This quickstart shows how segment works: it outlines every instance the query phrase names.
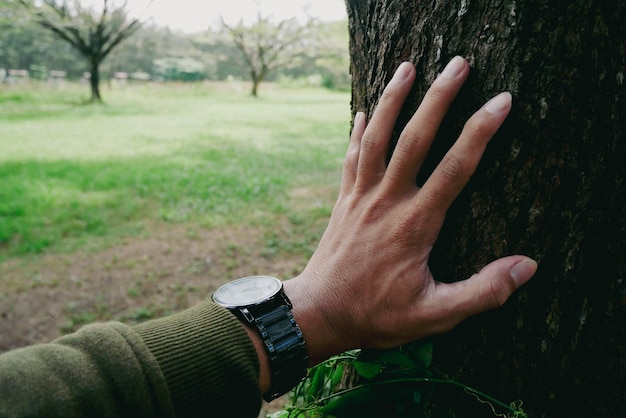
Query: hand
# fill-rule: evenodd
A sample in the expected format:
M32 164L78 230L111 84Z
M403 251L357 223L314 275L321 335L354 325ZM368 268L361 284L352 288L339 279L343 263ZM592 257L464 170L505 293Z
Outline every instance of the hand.
M524 256L511 256L496 260L468 279L449 284L436 281L428 268L428 259L449 207L473 174L488 143L511 110L511 95L503 92L488 102L468 120L459 138L423 186L417 188L415 180L444 115L469 73L469 66L463 58L457 56L448 65L429 90L418 109L403 131L390 162L386 165L386 153L396 119L415 79L415 68L409 63L402 63L385 90L369 123L361 112L356 115L344 166L341 189L327 229L316 251L302 274L285 283L285 289L294 304L294 315L304 334L312 364L350 348L389 348L430 335L447 331L466 318L479 312L501 306L514 290L530 279L537 269L536 262Z

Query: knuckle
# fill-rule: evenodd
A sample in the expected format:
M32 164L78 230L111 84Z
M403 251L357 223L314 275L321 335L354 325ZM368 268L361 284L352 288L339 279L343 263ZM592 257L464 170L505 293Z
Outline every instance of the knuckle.
M458 178L462 175L463 171L463 165L460 159L454 155L450 154L445 156L441 163L440 168L440 172L446 179L454 180Z
M388 205L384 199L379 198L373 201L365 212L363 216L363 223L366 225L370 225L380 221L388 210Z
M464 130L465 134L472 138L484 138L489 137L493 134L491 126L487 123L489 122L479 114L476 114L465 123Z
M400 135L397 146L397 149L404 152L413 152L413 148L418 144L424 142L424 136L422 131L417 127L411 124L407 124Z
M365 134L362 138L359 152L358 154L362 153L366 154L371 152L375 150L377 147L377 137L374 135L369 134Z
M503 305L506 301L510 293L506 280L490 280L489 285L487 289L487 294L485 298L487 303L486 304L489 308L494 309L499 307Z
M446 92L444 88L438 84L440 83L439 82L435 82L428 90L425 95L424 101L428 100L436 102L441 100L446 97Z
M400 95L398 88L390 85L383 92L378 101L377 109L381 109L386 108L392 105L397 102Z

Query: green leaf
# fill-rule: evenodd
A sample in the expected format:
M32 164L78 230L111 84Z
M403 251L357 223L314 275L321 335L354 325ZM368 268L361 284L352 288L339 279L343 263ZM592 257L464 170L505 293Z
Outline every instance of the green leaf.
M337 364L336 368L331 377L331 389L333 389L337 387L341 382L342 381L345 367L343 364Z
M357 373L361 376L367 379L372 379L380 373L382 369L382 364L370 362L363 362L354 360L352 364Z
M340 396L333 399L326 405L319 410L326 416L326 414L339 414L346 410L352 410L357 406L376 401L376 397L372 390L366 387L361 387L350 391Z
M324 387L327 368L325 365L321 365L312 370L313 374L310 380L310 385L307 394L310 401L316 399L318 395L323 388Z

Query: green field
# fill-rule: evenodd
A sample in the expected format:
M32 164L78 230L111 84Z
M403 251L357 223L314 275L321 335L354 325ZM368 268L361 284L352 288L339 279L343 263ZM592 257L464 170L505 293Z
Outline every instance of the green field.
M309 219L329 215L330 204L302 206L288 192L298 188L314 189L338 185L340 169L349 131L349 94L322 90L302 90L263 86L259 100L251 98L245 88L224 84L170 84L145 86L108 86L104 90L105 105L84 105L87 89L85 85L10 87L0 91L0 260L42 253L66 253L85 249L97 250L115 244L120 237L147 234L155 223L190 223L208 228L234 223L250 225L270 225L279 216L286 216L296 224L306 224Z
M246 275L269 274L288 279L301 271L323 232L338 190L343 155L347 146L350 119L349 94L317 89L301 90L264 85L259 100L249 96L247 88L231 84L187 84L104 86L105 105L86 105L87 86L70 84L57 88L42 86L2 86L0 93L0 320L0 351L53 339L88 322L115 320L134 323L176 312L207 298L222 282Z

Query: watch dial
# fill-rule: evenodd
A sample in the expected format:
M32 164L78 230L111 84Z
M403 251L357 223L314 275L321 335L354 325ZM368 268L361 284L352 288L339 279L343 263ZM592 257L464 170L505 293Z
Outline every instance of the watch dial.
M218 289L213 296L214 301L223 306L230 307L253 305L261 302L276 294L282 287L282 282L274 277L264 276L253 276L236 280L226 284Z

